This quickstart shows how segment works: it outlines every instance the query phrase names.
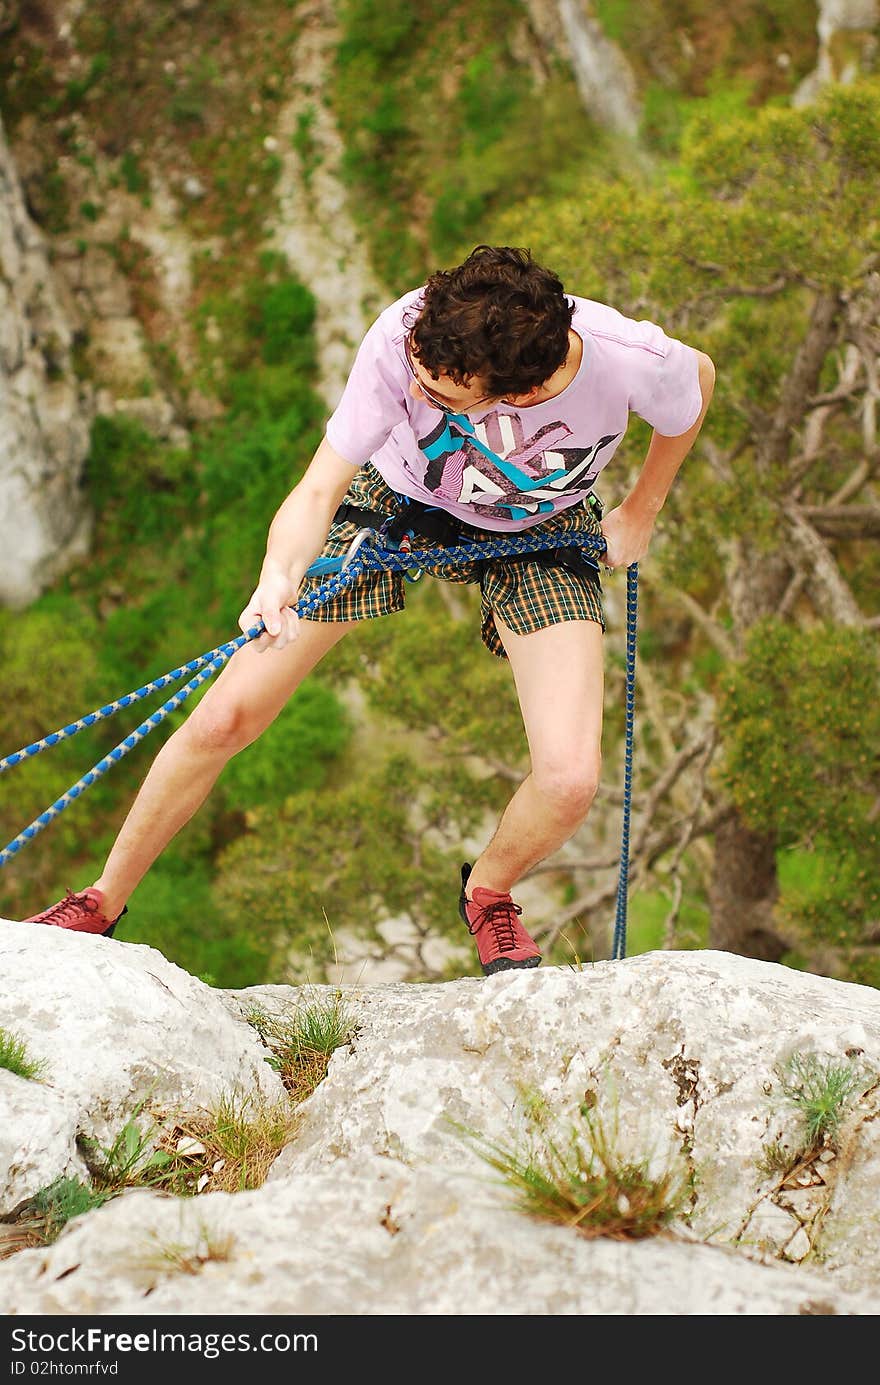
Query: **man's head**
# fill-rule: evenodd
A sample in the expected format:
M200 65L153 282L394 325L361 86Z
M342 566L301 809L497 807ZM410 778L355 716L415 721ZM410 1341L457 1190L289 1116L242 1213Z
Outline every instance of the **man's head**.
M465 409L497 399L523 400L561 369L569 352L569 332L573 309L557 276L536 263L526 249L480 245L455 269L435 272L427 282L421 311L410 325L411 366L418 386L424 383L426 396L454 408Z

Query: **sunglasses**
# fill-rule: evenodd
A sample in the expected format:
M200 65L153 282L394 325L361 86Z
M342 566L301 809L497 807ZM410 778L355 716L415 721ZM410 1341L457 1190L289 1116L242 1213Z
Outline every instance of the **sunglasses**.
M455 406L448 403L435 396L425 385L416 371L411 352L409 335L404 340L404 352L407 365L412 377L427 400L446 415L456 415L490 401L493 396L486 396L463 405Z

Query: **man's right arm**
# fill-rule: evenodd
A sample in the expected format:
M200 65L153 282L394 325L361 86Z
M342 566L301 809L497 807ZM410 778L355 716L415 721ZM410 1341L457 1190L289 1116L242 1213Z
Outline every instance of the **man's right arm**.
M357 468L340 456L324 437L303 476L279 508L270 525L266 552L257 586L249 602L239 617L240 628L245 631L262 619L267 631L254 642L258 650L280 649L298 636L299 618L290 607L297 597L306 570L322 549L338 506L356 474Z

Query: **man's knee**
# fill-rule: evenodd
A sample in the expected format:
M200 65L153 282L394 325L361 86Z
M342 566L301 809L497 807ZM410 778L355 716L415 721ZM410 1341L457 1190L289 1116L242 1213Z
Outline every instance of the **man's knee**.
M262 728L255 726L251 711L239 701L216 696L206 695L184 724L183 731L196 749L203 753L213 753L231 756L247 746L259 735Z
M532 771L535 784L542 794L552 802L557 809L573 817L585 816L594 801L599 786L601 765L600 757L596 755L549 761L532 765Z

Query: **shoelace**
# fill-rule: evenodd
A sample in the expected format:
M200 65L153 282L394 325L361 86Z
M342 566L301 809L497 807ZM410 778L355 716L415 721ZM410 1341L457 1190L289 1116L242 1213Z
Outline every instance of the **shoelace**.
M515 918L522 913L522 907L516 904L510 898L498 900L487 906L476 906L481 912L476 924L468 924L469 933L475 934L488 924L494 935L499 952L512 951L517 947ZM472 899L468 903L475 904Z
M78 894L67 888L65 899L53 906L46 912L45 921L65 923L74 917L76 912L83 909L87 912L95 914L99 912L99 907L96 900L84 893Z

